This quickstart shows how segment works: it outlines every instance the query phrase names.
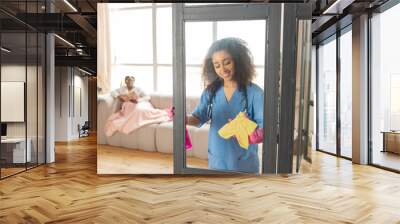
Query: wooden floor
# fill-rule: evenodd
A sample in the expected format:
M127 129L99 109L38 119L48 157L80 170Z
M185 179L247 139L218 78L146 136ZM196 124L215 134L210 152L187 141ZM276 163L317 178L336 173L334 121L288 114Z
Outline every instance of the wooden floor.
M100 176L96 174L96 145L95 138L85 138L85 140L68 144L57 144L56 163L40 167L0 181L0 223L173 223L382 223L400 223L400 175L368 166L352 165L350 161L340 159L321 153L314 153L313 164L308 174L285 176L170 176L166 175L156 176L132 176L124 175L116 176L110 175Z
M164 153L154 152L148 152L140 150L130 149L105 145L97 145L97 173L100 174L173 174L173 155ZM208 166L207 160L204 160L192 157L187 157L188 167L207 168Z

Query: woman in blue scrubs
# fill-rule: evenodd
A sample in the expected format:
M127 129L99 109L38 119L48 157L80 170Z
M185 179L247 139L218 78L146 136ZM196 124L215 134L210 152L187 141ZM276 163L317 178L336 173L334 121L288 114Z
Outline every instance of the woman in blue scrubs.
M208 51L203 66L202 75L206 84L206 88L201 95L200 101L191 115L187 117L187 124L199 127L211 119L208 143L208 165L210 169L225 170L254 173L259 172L259 161L257 144L250 144L248 149L241 148L235 136L228 139L223 138L217 133L222 127L237 116L239 112L246 112L247 117L257 124L257 128L253 135L257 134L262 137L263 119L263 90L251 81L255 76L255 68L251 54L244 41L237 38L226 38L214 42Z

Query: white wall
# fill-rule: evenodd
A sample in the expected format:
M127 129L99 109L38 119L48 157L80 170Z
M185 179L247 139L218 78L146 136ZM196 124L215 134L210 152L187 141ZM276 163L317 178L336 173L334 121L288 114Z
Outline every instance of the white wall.
M79 136L78 130L77 128L78 124L83 125L85 121L88 121L88 79L87 77L83 77L79 75L75 75L77 70L75 70L74 81L75 92L75 96L72 96L75 101L75 108L74 106L75 113L72 113L73 118L72 121L72 131L71 133L74 138L78 138ZM78 98L77 97L78 95L77 90L80 89L80 98L81 102L80 104L81 108L81 112L80 114L79 107L79 102L77 102Z
M68 135L69 130L68 120L69 114L68 110L69 106L68 100L69 100L68 91L70 80L69 82L70 77L68 75L68 71L69 71L67 67L56 67L55 70L55 141L68 141Z
M55 120L56 126L55 141L67 141L79 138L78 128L78 124L83 125L88 119L88 78L82 76L82 73L77 69L69 67L56 67L56 76L55 111ZM81 114L79 110L79 105L81 105ZM80 90L80 104L79 101L79 88Z

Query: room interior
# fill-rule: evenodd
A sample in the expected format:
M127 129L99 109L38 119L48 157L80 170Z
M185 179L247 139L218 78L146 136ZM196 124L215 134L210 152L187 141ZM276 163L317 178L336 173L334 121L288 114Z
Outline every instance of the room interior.
M115 174L119 172L125 173L142 174L144 170L148 169L148 173L155 173L170 174L173 167L173 130L172 121L143 127L130 133L116 133L111 136L106 136L104 130L107 126L107 119L121 108L121 104L117 100L110 96L109 92L123 86L125 76L132 74L135 78L135 85L144 90L151 96L150 102L156 109L165 109L171 106L173 101L172 64L172 4L139 5L125 4L98 4L99 42L98 66L103 69L98 75L98 86L101 92L98 96L98 130L97 134L98 144L98 174ZM265 30L267 20L238 20L232 17L231 21L223 21L185 22L186 80L185 90L186 100L186 113L191 114L199 102L200 94L205 89L201 75L202 65L206 50L212 42L225 37L237 37L246 41L254 59L256 77L252 82L264 89L265 43L266 35L265 31L260 34L260 30ZM201 128L187 127L193 143L193 148L186 153L186 167L207 168L208 123ZM303 52L298 46L298 63L297 67L298 81L296 102L300 102L300 97L309 97L300 95L302 73L304 69L310 70L310 66L302 68L302 64L310 63L311 49ZM299 22L298 36L299 46L308 42L303 39L307 36L305 29L309 28L305 20ZM296 125L295 134L300 124L307 127L309 122L305 120L306 114L298 115L300 111L300 103L296 105L296 116L302 118L295 120ZM128 31L124 28L129 25L136 27L143 31L139 34L133 34L134 30ZM258 153L261 163L263 155L263 146L258 144ZM165 171L161 171L167 162L168 167ZM294 159L295 163L300 164L300 159ZM307 87L311 79L306 79ZM303 158L299 154L294 157ZM132 51L139 48L143 50L137 51ZM308 59L304 54L309 53ZM199 37L198 32L204 34ZM145 155L150 158L143 159ZM295 168L299 171L299 165ZM260 165L260 174L262 169Z
M396 5L385 11L371 12L369 45L371 54L369 64L370 83L365 85L368 96L365 102L368 106L365 119L361 122L369 124L361 129L367 130L369 145L367 162L372 165L394 171L399 171L400 157L398 152L399 146L399 122L398 118L399 104L395 97L399 92L398 74L399 68L395 60L398 49L397 38L399 34L392 29L396 20L398 20L400 7ZM317 98L317 130L319 137L316 144L317 150L351 160L354 155L352 137L354 116L352 112L354 95L354 79L351 75L354 71L354 64L350 61L355 58L352 52L356 48L354 40L354 23L343 17L340 32L324 31L326 34L321 33L321 38L316 38L313 42L314 47L313 51L318 77Z
M5 0L0 2L1 88L1 124L2 142L0 149L0 222L10 223L83 222L111 223L115 222L162 223L249 223L254 222L279 223L397 223L400 219L399 212L399 171L398 105L396 99L399 73L396 53L399 49L397 30L393 28L398 20L400 5L396 0L363 1L329 0L306 1L313 4L311 82L309 115L296 113L295 129L307 123L310 138L299 164L294 150L292 173L287 175L115 175L109 173L130 173L133 165L137 172L153 170L154 173L173 173L173 154L153 151L163 147L169 152L173 136L170 122L143 130L140 137L153 133L154 142L150 143L142 138L109 138L115 145L99 145L102 127L97 127L97 120L105 117L114 107L109 97L103 96L98 88L100 68L96 66L97 54L104 54L97 43L103 36L97 33L104 26L96 19L100 8L97 0L77 1L72 0L54 1L19 1ZM174 86L169 82L172 78L172 60L157 51L171 53L171 48L163 48L160 42L173 40L160 27L167 27L168 4L142 3L163 15L143 13L157 20L155 24L143 22L143 33L152 30L163 34L143 40L143 46L132 46L140 49L157 45L156 50L139 55L125 53L119 62L115 57L107 58L102 62L121 63L119 67L110 68L119 76L110 86L119 87L126 72L137 71L138 85L147 86L155 104L162 108L171 104ZM202 81L193 74L199 73L200 64L190 64L187 70L188 91L198 92L202 87L191 85ZM194 167L207 167L207 160L200 157L205 153L194 148L187 158L188 165ZM18 116L22 110L10 111L3 108L18 107L23 100L23 118L5 121L6 116ZM90 122L89 137L80 137L78 126L86 122ZM213 33L218 24L200 24L195 28ZM204 130L193 129L188 131L204 144ZM300 87L296 86L295 108L302 104ZM187 102L196 102L196 97L186 91ZM127 157L139 158L140 164L132 164ZM5 143L18 138L22 150L18 150L15 142ZM296 130L292 136L299 137L303 133ZM99 151L106 160L98 160ZM109 161L100 167L98 161ZM97 105L110 110L97 110ZM297 166L301 166L299 174L295 174ZM125 65L135 59L137 64ZM204 54L195 50L198 58ZM209 42L219 34L212 34ZM23 90L15 91L23 83ZM293 144L299 144L298 138L293 140ZM104 174L97 174L102 166ZM120 18L121 25L127 22ZM125 33L133 32L125 28Z

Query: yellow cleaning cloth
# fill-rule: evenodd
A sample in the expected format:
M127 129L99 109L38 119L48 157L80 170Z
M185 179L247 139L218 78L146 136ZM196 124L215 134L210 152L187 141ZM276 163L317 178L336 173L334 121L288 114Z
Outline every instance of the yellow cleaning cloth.
M223 126L218 132L218 133L222 138L227 139L233 136L235 136L240 146L245 149L248 149L249 144L248 140L248 136L256 129L257 124L246 117L244 113L240 112L235 118L235 119Z

